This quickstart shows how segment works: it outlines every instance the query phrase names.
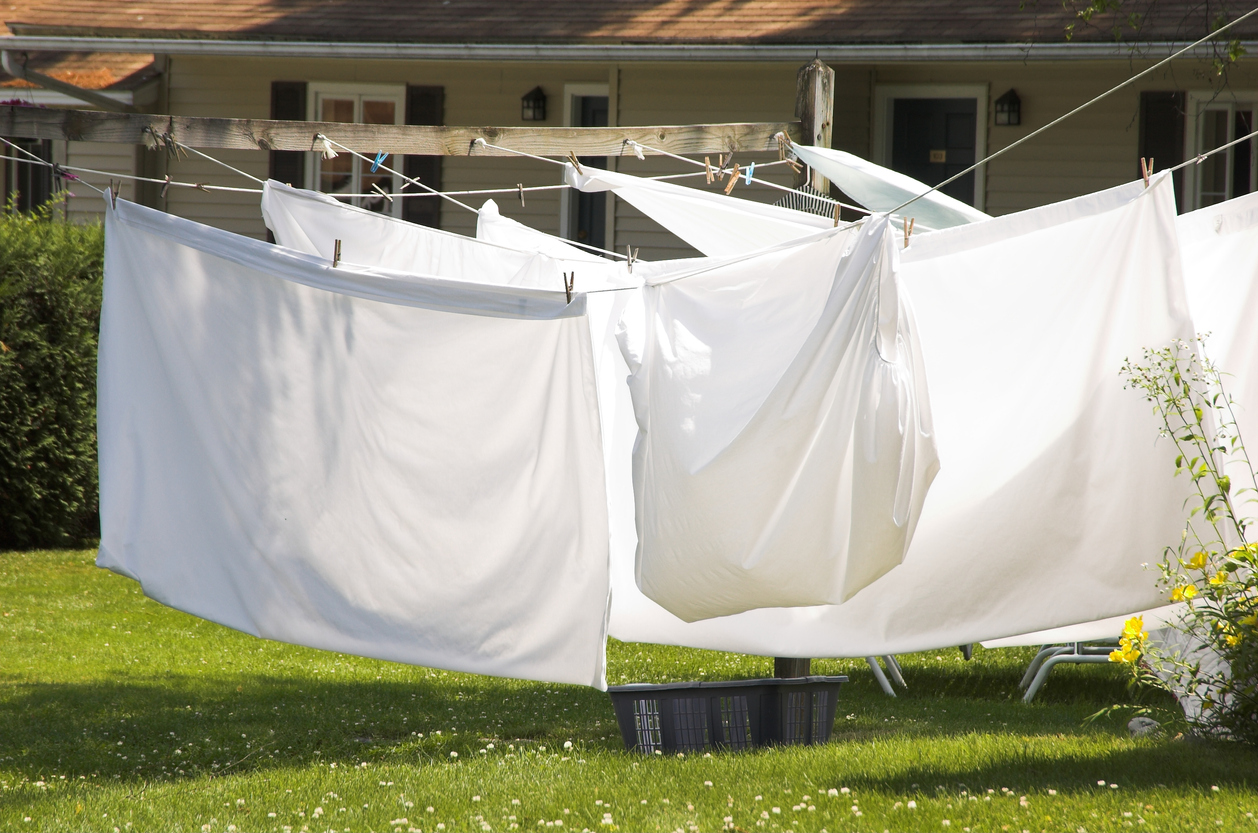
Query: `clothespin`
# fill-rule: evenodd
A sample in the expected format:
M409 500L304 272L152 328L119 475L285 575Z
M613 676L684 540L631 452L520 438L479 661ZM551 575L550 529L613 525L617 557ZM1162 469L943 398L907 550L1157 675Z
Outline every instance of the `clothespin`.
M334 249L332 261L332 268L337 268L341 257L341 253L342 243L341 239L335 239L334 244Z
M638 250L632 248L632 247L628 245L626 246L627 254L627 269L629 274L632 274L633 270L633 266L637 258L637 254Z
M1141 173L1145 187L1148 188L1151 170L1151 166L1146 165L1146 159L1142 156L1140 160Z
M574 152L570 150L566 159L571 163L579 174L583 174L583 170Z
M754 174L755 164L753 161L748 167L745 172L744 177L745 184L750 185Z
M525 196L524 187L522 183L517 183L518 195L521 207L525 207Z
M567 302L571 303L575 280L575 270L570 274L564 271L563 276L566 298Z
M109 191L111 199L111 207L116 210L116 206L118 195L118 189L120 182L117 186L111 178L109 181Z
M387 158L390 155L380 150L376 155L374 160L370 168L370 173L376 173L381 165Z
M915 224L915 218L909 218L904 227L905 231L904 248L907 248L909 244L909 240Z
M725 195L729 195L732 191L738 180L740 173L740 169L738 164L735 164L729 181L724 190Z
M840 223L841 208L841 204L836 201L834 207L834 226L838 227Z
M78 181L80 177L64 169L57 163L53 163L52 170L54 177L68 181Z
M390 205L392 204L394 199L392 194L386 191L377 183L372 182L371 188L386 199Z
M164 183L160 194L161 198L165 199L169 187L171 183L171 176L168 174L166 174Z
M803 171L803 166L799 162L794 159L787 158L783 161L797 174Z
M335 158L338 156L337 152L333 149L329 140L321 134L315 134L315 140L320 142L322 145L322 155L323 159L328 160Z
M711 185L714 181L714 172L710 162L710 158L705 155L704 160L706 179L707 184Z
M205 187L205 183L194 183L194 188L202 191L208 193L208 189Z

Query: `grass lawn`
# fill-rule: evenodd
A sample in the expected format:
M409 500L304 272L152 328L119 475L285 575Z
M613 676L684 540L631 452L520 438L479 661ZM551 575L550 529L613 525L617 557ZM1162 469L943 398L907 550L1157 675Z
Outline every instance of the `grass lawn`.
M1085 717L1126 695L1119 669L1106 666L1059 667L1033 706L1023 706L1015 689L1030 650L979 651L967 664L956 650L902 657L909 692L895 700L883 696L860 661L816 661L816 673L849 673L830 745L705 756L638 756L624 752L607 695L589 689L496 679L397 665L261 641L162 607L144 598L135 583L93 567L91 551L0 554L0 829L136 831L511 830L798 830L1054 831L1155 830L1258 831L1258 753L1232 745L1160 738L1131 740L1121 721L1085 725ZM771 675L771 659L613 642L608 649L611 682L739 678Z

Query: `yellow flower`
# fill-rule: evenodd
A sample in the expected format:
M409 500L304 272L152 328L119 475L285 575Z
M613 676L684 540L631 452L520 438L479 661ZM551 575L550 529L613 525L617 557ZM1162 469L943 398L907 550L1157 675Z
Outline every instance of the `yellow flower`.
M1174 588L1171 595L1172 602L1178 602L1190 599L1197 595L1197 588L1192 583L1183 587Z
M1229 646L1234 647L1241 641L1241 636L1237 635L1230 635L1225 637L1225 640Z
M1109 661L1112 662L1119 663L1124 661L1124 653L1120 650L1112 650L1109 655Z
M1203 551L1197 551L1187 563L1186 566L1190 569L1201 570L1207 565L1207 554Z
M1225 571L1219 571L1209 579L1210 584L1216 586L1220 585L1226 582L1228 578L1228 573Z
M1243 618L1239 620L1239 623L1243 625L1254 626L1258 626L1258 613L1255 613Z
M1143 630L1143 620L1141 616L1136 616L1126 621L1124 627L1123 636L1130 638L1136 638L1143 639L1147 637L1147 633Z

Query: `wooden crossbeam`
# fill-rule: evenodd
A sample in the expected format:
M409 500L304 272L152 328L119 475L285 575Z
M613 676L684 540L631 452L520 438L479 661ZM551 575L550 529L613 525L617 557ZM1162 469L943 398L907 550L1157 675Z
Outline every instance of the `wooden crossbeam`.
M802 137L799 122L581 128L575 127L501 127L381 125L148 115L6 105L0 108L0 135L9 137L154 145L151 132L168 133L177 141L195 148L306 151L321 149L313 137L320 133L363 154L385 153L451 156L510 156L506 152L472 146L475 139L539 155L563 157L572 152L579 156L613 156L632 152L624 145L627 139L674 153L689 154L767 151L776 150L775 135L782 130L796 142Z

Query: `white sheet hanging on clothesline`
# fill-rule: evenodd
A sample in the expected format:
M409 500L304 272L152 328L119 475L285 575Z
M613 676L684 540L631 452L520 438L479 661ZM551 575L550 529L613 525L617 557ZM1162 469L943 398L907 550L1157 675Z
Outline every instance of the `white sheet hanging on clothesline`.
M604 479L584 294L482 286L328 262L120 201L106 212L106 267L100 345L98 422L102 534L98 564L139 580L147 594L163 603L260 637L429 667L603 687L608 577Z
M644 290L644 338L625 338L632 394L640 431L634 451L634 487L639 538L636 579L644 594L687 622L760 608L840 603L901 563L937 467L925 381L911 315L901 302L890 226L884 216L808 243L729 263L717 262L692 275L648 279Z
M1243 439L1250 436L1258 449L1258 332L1250 325L1258 319L1258 194L1251 194L1179 216L1176 221L1187 298L1197 333L1210 333L1205 346L1208 355L1225 374L1224 385L1235 401L1233 412ZM987 647L1046 644L1118 638L1124 616L1104 621L983 643ZM1152 630L1172 620L1179 605L1130 613L1126 616L1143 615L1146 628ZM1254 487L1252 476L1241 461L1233 460L1228 470L1236 489ZM1245 518L1258 519L1258 505L1247 496L1235 505Z
M705 255L716 257L729 257L749 253L801 238L835 226L833 219L783 207L707 192L694 188L588 167L579 173L569 164L565 169L565 182L584 192L611 191ZM689 222L695 216L704 218L704 222Z
M1141 567L1156 560L1166 542L1177 536L1184 485L1172 478L1174 451L1156 440L1158 428L1141 397L1123 388L1117 371L1125 357L1193 333L1183 294L1170 183L1160 177L1148 190L1140 182L1040 209L915 237L902 259L901 276L917 316L942 467L905 562L842 606L760 610L688 624L637 600L614 606L610 633L618 639L787 656L861 656L938 648L1096 620L1161 604L1153 573ZM710 223L710 217L695 213L685 222Z
M799 159L834 183L841 191L866 208L876 212L890 212L914 197L922 196L899 214L914 218L914 228L919 231L948 228L989 219L989 215L940 191L930 191L930 186L904 174L875 164L852 154L828 148L793 144L790 149Z

